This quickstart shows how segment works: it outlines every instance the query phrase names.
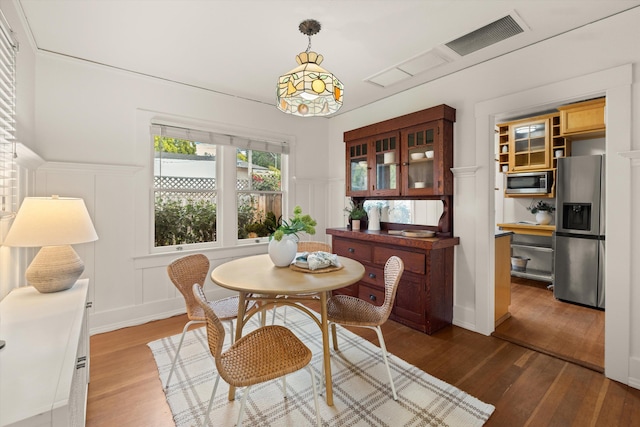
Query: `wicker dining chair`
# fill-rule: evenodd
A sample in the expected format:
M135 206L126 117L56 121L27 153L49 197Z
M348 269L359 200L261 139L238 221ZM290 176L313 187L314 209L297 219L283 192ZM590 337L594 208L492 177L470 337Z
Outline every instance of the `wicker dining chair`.
M311 252L322 251L331 253L332 249L328 243L317 241L299 241L298 244L298 252Z
M314 252L321 251L331 253L332 251L331 245L327 243L319 241L299 241L298 244L297 252L301 253L304 252ZM275 324L276 310L277 306L274 306L272 314L272 324ZM286 323L286 317L287 307L288 306L284 305L284 310L283 315L285 325ZM282 298L286 298L286 296L281 296Z
M319 411L318 394L316 388L315 375L309 363L312 357L312 351L305 345L286 327L277 325L263 326L241 337L226 350L222 351L225 334L224 327L207 301L202 288L195 284L192 288L194 297L202 308L206 317L207 338L210 351L216 364L217 372L216 379L202 424L208 426L209 416L217 388L221 376L230 386L239 387L248 387L243 394L238 416L237 426L241 427L247 397L252 386L261 383L281 377L283 381L283 393L286 398L286 388L285 375L295 372L307 366L310 374L316 412L316 419L317 427L321 426Z
M404 262L398 256L391 256L387 261L384 268L385 298L382 306L376 306L364 300L355 297L344 295L334 295L327 302L327 318L331 327L334 349L338 351L338 344L336 334L336 324L347 326L369 328L376 332L389 378L394 400L398 400L387 356L387 351L381 327L387 320L393 307L398 285L404 269Z
M183 296L185 301L187 314L189 321L184 326L179 344L172 362L170 372L165 384L165 389L169 386L187 330L191 325L200 323L205 324L206 320L204 312L196 300L193 295L192 287L195 283L202 288L204 285L209 270L210 264L208 258L202 254L195 254L180 258L172 262L167 268L168 275L172 282ZM237 318L239 300L238 296L231 297L209 302L210 307L215 311L219 319L229 325L231 341L235 338L233 320Z

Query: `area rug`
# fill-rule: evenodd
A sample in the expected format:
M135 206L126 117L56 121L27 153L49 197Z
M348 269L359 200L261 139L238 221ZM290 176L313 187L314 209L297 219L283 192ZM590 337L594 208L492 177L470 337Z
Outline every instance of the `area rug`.
M388 426L392 427L437 426L482 426L495 409L492 405L486 404L457 388L431 376L394 355L390 355L389 361L399 400L394 402L384 363L377 346L343 328L338 326L339 351L331 350L334 406L328 406L323 394L319 397L322 426ZM202 422L214 382L215 364L208 350L205 328L199 328L188 332L170 385L165 393L177 427L197 427L207 425ZM294 427L315 425L315 410L309 372L303 369L286 377L287 398L282 393L282 381L276 380L254 386L248 397L243 422L245 426L285 426ZM287 309L285 323L279 309L275 323L288 326L313 352L312 366L318 380L322 377L322 356L321 333L315 322L295 309ZM235 426L244 388L237 389L235 401L228 401L228 385L221 379L215 398L208 426ZM181 335L176 335L149 343L157 365L161 382L165 383ZM245 331L257 327L256 322L245 326ZM229 343L227 334L225 345Z

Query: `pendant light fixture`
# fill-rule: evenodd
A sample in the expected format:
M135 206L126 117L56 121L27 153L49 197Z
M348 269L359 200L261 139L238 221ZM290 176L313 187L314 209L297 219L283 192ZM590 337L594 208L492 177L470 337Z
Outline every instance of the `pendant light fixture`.
M296 60L299 66L279 77L277 88L277 106L282 112L299 116L325 116L338 111L342 107L344 86L337 77L320 66L323 56L311 50L311 36L317 34L321 28L321 24L317 20L309 19L300 23L299 28L300 32L307 35L309 40L307 50L296 56Z

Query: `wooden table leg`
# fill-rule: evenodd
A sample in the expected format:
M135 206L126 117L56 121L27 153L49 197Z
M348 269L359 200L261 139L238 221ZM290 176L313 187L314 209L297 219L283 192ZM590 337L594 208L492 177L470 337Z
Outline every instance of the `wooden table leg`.
M245 316L246 312L246 294L242 292L239 292L239 302L237 320L236 328L235 333L235 341L237 341L242 337L242 333L243 329ZM232 402L235 398L235 387L230 385L229 388L228 400Z
M329 344L329 337L327 315L327 292L320 292L321 312L321 325L323 349L323 356L326 390L326 401L329 406L333 406L333 398L332 381Z

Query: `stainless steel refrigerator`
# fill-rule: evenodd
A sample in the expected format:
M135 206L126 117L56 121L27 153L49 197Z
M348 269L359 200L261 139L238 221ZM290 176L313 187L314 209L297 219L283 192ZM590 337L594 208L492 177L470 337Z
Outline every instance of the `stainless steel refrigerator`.
M604 155L590 155L562 158L558 159L556 183L556 230L553 241L554 251L554 296L558 299L601 309L605 309L604 270L605 238Z

